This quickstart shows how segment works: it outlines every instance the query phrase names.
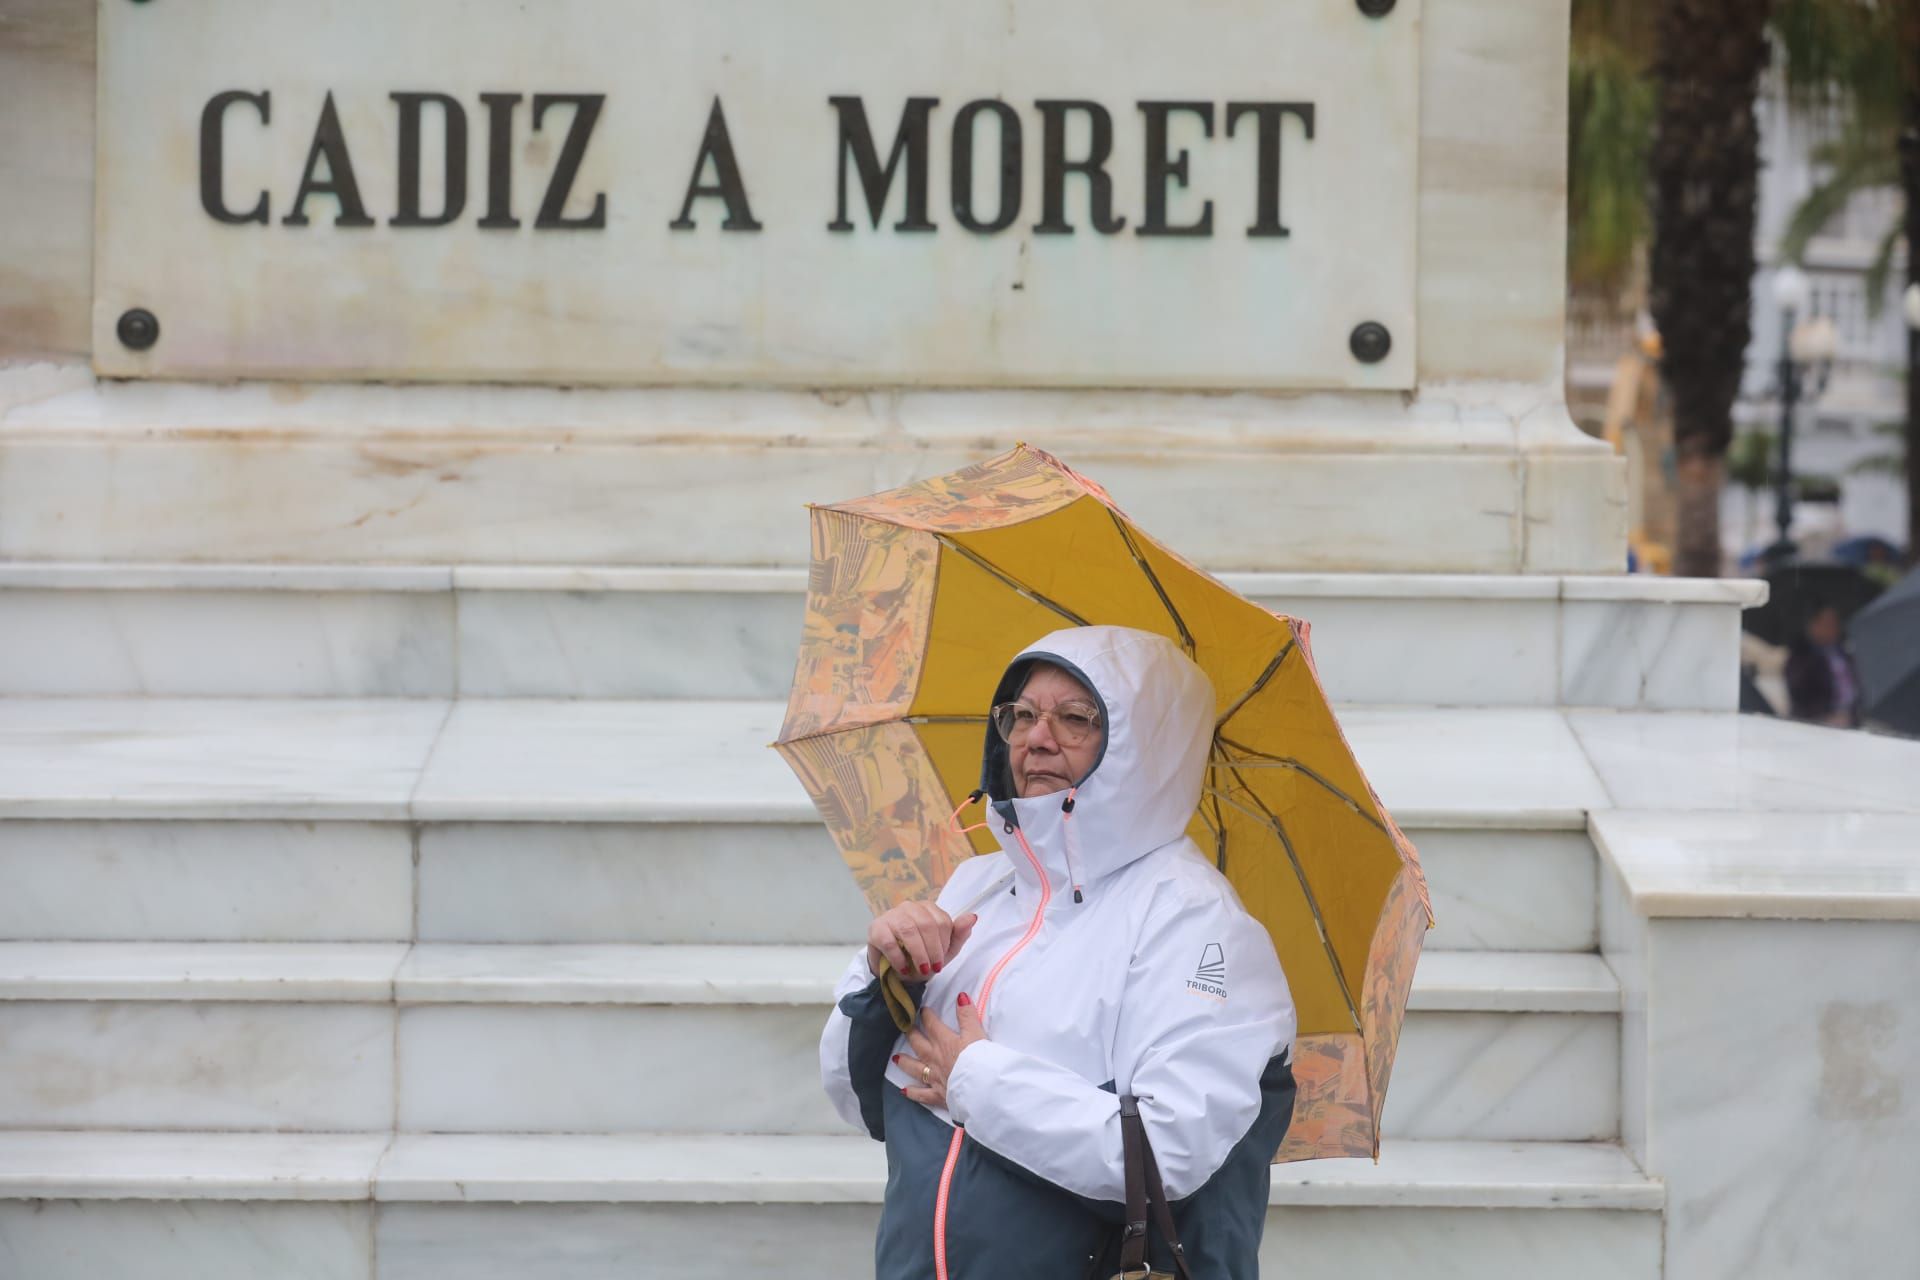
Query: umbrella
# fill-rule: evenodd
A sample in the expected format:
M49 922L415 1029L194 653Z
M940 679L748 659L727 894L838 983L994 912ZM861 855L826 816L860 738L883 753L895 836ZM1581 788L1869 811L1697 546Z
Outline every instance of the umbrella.
M1767 602L1742 614L1743 629L1772 645L1790 646L1801 637L1808 621L1820 608L1830 605L1836 608L1844 621L1874 598L1882 588L1859 570L1846 565L1822 561L1793 561L1771 568L1764 577L1770 588Z
M1901 550L1887 539L1876 535L1858 535L1836 543L1831 549L1831 556L1837 562L1861 569L1873 563L1897 564L1901 558Z
M1907 734L1920 735L1920 570L1915 570L1853 617L1847 632L1861 683L1861 710L1863 717Z
M988 704L1008 661L1030 642L1064 624L1117 624L1152 630L1180 643L1213 682L1219 720L1202 800L1189 829L1272 936L1297 1006L1296 1111L1278 1159L1378 1155L1380 1115L1416 960L1431 913L1416 853L1363 778L1314 672L1307 623L1264 611L1169 551L1126 518L1098 485L1024 444L997 459L870 497L811 509L812 557L802 647L778 748L806 786L874 911L936 892L960 860L993 847L985 835L956 832L947 820L956 802L976 787Z

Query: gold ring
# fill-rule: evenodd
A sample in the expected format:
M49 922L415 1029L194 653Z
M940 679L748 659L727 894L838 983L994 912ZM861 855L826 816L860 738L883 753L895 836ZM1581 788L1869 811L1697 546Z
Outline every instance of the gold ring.
M930 1083L931 1077L931 1070L930 1065L923 1064L922 1071L923 1083Z

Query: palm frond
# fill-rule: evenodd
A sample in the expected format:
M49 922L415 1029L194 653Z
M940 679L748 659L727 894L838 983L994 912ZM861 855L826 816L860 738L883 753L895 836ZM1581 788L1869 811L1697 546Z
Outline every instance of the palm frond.
M1858 459L1848 468L1849 474L1862 475L1878 475L1896 479L1905 479L1905 462L1903 454L1883 453L1871 455Z
M1778 256L1785 261L1801 262L1811 240L1861 192L1899 183L1898 153L1890 138L1883 147L1871 148L1865 135L1823 147L1815 158L1832 167L1830 173L1812 189L1791 214L1780 241Z
M1787 90L1794 103L1804 108L1844 105L1855 119L1895 126L1900 116L1903 88L1896 6L1881 0L1776 0L1770 23L1772 38L1781 52Z
M1891 447L1887 451L1866 456L1856 460L1848 469L1850 474L1883 475L1896 479L1905 479L1906 439L1906 423L1900 420L1883 420L1872 425L1872 434L1889 439Z
M1863 281L1870 319L1878 320L1884 310L1895 254L1904 240L1902 223L1895 219L1884 234Z
M1570 64L1569 99L1569 265L1576 282L1611 281L1625 269L1648 232L1647 163L1656 106L1655 87L1640 52L1596 37L1576 46Z
M1810 149L1810 157L1817 164L1826 168L1859 170L1875 174L1876 180L1891 183L1898 180L1897 132L1854 120L1838 137L1822 142Z

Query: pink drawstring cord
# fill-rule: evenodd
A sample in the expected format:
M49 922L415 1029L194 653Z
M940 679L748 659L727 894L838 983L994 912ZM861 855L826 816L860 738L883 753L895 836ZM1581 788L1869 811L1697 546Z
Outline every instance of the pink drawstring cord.
M956 1124L939 1181L935 1210L934 1233L936 1280L948 1280L946 1241L949 1201L953 1176L964 1137L964 1129Z
M948 820L949 829L958 834L964 835L984 828L988 825L986 821L963 827L959 825L959 816L969 806L981 800L985 796L982 790L974 790L952 812Z
M1051 897L1050 883L1043 865L1018 827L1009 824L1008 830L1014 835L1038 877L1040 898L1030 922L1022 937L993 965L982 986L976 1004L983 1029L988 1025L988 1006L998 978L1013 958L1029 945L1041 929ZM947 1239L946 1231L953 1174L964 1138L964 1129L956 1124L943 1169L936 1198L934 1228L934 1256L936 1280L948 1280ZM957 819L958 809L950 822Z

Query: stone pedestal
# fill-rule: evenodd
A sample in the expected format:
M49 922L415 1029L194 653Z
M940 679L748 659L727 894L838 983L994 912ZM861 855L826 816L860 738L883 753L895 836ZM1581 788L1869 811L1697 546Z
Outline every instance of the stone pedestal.
M1604 953L1623 983L1624 1138L1640 1164L1668 1182L1667 1275L1708 1278L1870 1272L1907 1252L1908 1218L1920 1195L1920 1109L1911 1090L1912 1063L1920 1059L1920 998L1910 977L1920 963L1920 811L1910 783L1920 765L1920 745L1852 740L1843 751L1811 755L1833 731L1755 725L1743 734L1711 733L1726 756L1747 757L1751 770L1723 766L1699 803L1737 779L1747 813L1609 814L1594 823L1602 857L1600 915ZM1796 765L1786 786L1764 776L1762 760L1785 755Z
M1567 420L1562 391L1566 5L1405 0L1388 17L1418 83L1417 104L1348 88L1324 106L1315 143L1296 140L1300 215L1344 261L1371 252L1385 276L1411 270L1409 313L1377 378L1352 363L1339 294L1315 293L1310 310L1273 295L1274 330L1338 329L1333 356L1222 375L1186 355L1096 374L1097 360L1051 392L1019 387L1059 380L1011 355L969 373L943 372L938 349L865 386L824 366L767 365L768 387L568 390L482 386L447 363L398 364L399 376L465 379L463 386L347 387L296 378L226 387L189 371L184 382L111 384L88 371L140 372L205 317L184 311L144 355L113 336L141 266L114 225L207 216L165 203L191 200L191 119L179 125L180 151L135 191L114 167L101 188L100 281L92 279L95 24L88 0L38 0L0 36L0 70L27 90L28 111L10 113L0 165L13 227L0 261L0 553L14 559L791 564L805 554L791 517L799 501L876 490L1029 440L1100 476L1137 517L1199 561L1225 569L1613 574L1625 561L1624 479L1618 459ZM1410 246L1339 239L1339 206L1322 211L1305 195L1366 179L1369 165L1408 165ZM1340 149L1358 119L1406 110L1416 136L1401 158ZM333 368L317 349L243 359L237 345L228 377L300 364ZM265 276L243 274L208 287L224 263L196 265L196 292L244 300ZM138 57L127 13L109 9L109 57ZM303 299L278 295L233 304L262 325ZM245 186L246 137L236 121L226 179ZM236 247L293 229L226 226ZM100 136L117 139L126 126L109 91ZM636 346L633 379L672 380ZM560 296L526 314L549 329L566 307ZM1301 20L1368 23L1333 3ZM1082 312L1101 308L1097 272L1084 279ZM207 369L208 356L195 353L158 369ZM921 298L921 307L965 305L966 293ZM621 380L617 362L596 366L596 381ZM360 166L389 165L386 139ZM377 226L368 236L429 235ZM1143 239L1113 248L1141 258ZM165 236L140 252L165 255Z

